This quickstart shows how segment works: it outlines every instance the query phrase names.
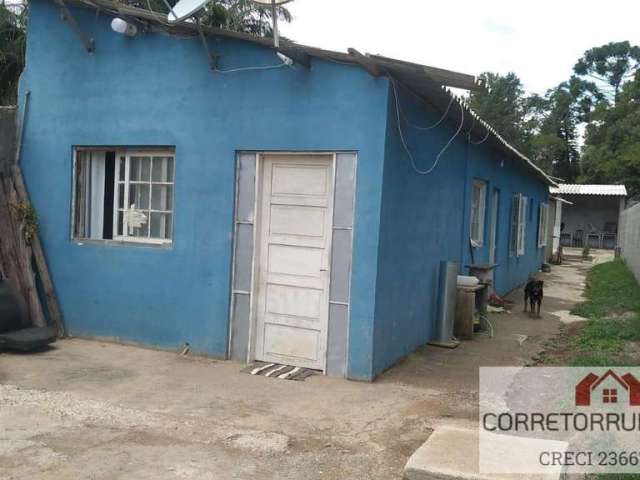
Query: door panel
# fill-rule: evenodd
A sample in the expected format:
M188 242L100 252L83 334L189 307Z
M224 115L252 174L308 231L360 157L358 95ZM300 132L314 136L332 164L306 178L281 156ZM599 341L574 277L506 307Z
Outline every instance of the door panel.
M257 264L259 269L257 287L255 359L311 368L324 369L327 336L330 248L332 225L333 181L333 155L264 155L263 160L260 198Z

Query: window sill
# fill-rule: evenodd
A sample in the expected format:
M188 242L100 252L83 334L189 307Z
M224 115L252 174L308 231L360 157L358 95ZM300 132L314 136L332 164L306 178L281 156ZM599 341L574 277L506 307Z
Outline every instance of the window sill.
M94 246L103 246L107 247L112 246L127 247L131 246L136 247L156 249L171 250L173 247L173 242L143 242L139 241L117 240L84 239L75 239L75 238L70 241L77 246L93 245Z

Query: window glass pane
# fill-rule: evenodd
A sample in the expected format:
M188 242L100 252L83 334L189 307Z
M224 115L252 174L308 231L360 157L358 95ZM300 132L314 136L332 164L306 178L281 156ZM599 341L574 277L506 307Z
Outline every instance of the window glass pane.
M151 161L150 157L130 157L130 181L150 181L150 175Z
M152 181L157 182L173 182L173 157L153 157L152 172Z
M172 215L168 214L152 212L151 214L150 233L151 238L169 239L171 238L172 220Z
M130 184L129 188L129 192L128 207L133 209L142 210L149 210L149 185L145 184Z
M126 157L123 155L119 157L119 178L120 182L125 180L126 168Z
M128 235L132 237L148 238L149 234L149 226L148 222L143 224L139 227L135 227L129 226L128 231L129 229Z
M124 198L125 184L118 184L118 208L123 209L124 209Z
M515 195L512 200L512 212L511 225L510 248L510 253L515 256L518 247L519 215L520 204L518 195Z
M123 224L124 214L123 210L118 212L117 229L117 235L122 237L123 233Z
M160 185L152 184L151 209L154 210L172 210L172 203L173 187L170 185Z

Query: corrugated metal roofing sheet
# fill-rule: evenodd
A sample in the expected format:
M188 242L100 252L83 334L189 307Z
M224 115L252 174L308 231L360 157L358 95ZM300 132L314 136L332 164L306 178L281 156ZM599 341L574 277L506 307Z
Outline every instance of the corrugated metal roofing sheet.
M626 186L622 185L606 185L588 184L584 185L574 184L561 184L557 187L551 187L549 191L553 194L582 195L592 195L615 196L627 196Z
M349 53L336 52L299 44L282 39L279 51L297 61L305 62L307 57L313 57L358 65L376 76L385 75L398 81L424 98L440 112L449 111L452 99L462 108L453 108L449 114L450 121L454 125L462 124L466 132L474 133L474 137L486 140L487 145L498 149L520 163L528 173L541 179L550 186L558 185L542 169L503 138L498 132L471 110L466 100L455 96L446 86L471 90L481 90L486 87L481 81L473 76L376 55L362 54L353 49L349 49ZM168 24L166 15L127 5L115 0L70 0L71 3L130 18L134 18L144 23L161 26L162 30L182 34L198 35L198 25L193 22L184 22L174 25ZM228 37L246 41L272 48L272 39L202 25L202 32L207 35Z

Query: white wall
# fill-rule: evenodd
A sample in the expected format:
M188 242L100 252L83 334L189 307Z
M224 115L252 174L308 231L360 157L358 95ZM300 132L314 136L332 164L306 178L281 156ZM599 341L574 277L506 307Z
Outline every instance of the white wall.
M640 283L640 203L623 211L621 217L619 235L623 258Z

